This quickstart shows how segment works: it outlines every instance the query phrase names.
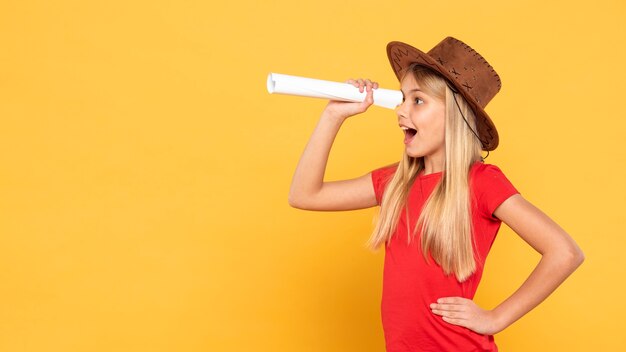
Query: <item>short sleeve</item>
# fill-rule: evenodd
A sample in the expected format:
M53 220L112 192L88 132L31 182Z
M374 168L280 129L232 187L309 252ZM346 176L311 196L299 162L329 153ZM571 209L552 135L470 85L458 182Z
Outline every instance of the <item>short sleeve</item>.
M382 200L382 196L387 184L394 174L396 170L399 163L395 163L371 171L371 177L376 199L379 206Z
M513 195L520 193L505 175L500 168L495 165L489 164L483 164L478 167L474 175L473 180L479 209L484 216L494 221L501 221L496 217L492 214L500 204Z

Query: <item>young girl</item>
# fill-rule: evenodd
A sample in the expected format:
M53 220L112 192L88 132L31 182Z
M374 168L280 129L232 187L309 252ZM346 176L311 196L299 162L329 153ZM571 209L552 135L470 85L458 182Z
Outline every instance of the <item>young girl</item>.
M367 79L347 80L361 91L366 90L366 99L360 103L329 101L295 171L289 195L289 205L301 209L323 211L353 210L381 206L374 231L368 243L370 248L375 249L384 244L385 252L381 314L387 351L498 351L493 335L501 331L535 307L557 288L585 260L582 251L565 231L540 210L524 199L496 165L484 163L480 152L494 150L499 142L497 130L484 108L500 89L500 77L481 55L464 43L448 36L427 53L401 42L390 42L387 47L388 58L400 83L404 101L396 108L398 124L405 134L403 154L399 162L376 169L358 178L324 183L325 168L332 143L342 124L348 117L365 112L373 102L373 91L379 85ZM481 278L486 258L502 221L543 256L537 267L519 289L492 310L480 308L472 300Z

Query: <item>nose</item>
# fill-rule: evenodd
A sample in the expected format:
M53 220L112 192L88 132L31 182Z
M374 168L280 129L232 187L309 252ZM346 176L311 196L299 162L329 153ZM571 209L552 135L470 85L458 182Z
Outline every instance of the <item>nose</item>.
M402 102L396 106L395 111L398 117L401 118L406 118L406 113L404 109L404 101Z

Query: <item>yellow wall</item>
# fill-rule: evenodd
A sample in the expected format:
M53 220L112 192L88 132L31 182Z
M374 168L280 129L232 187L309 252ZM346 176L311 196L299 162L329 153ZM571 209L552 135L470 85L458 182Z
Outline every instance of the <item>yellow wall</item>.
M383 252L369 253L363 245L369 236L376 208L349 212L308 212L288 207L287 196L293 172L326 101L267 93L264 83L269 71L337 81L363 76L378 81L383 88L398 88L384 51L388 41L400 40L428 50L449 34L466 42L486 57L502 78L503 88L487 107L500 132L501 144L486 161L499 165L524 196L547 213L572 235L586 254L586 262L541 305L495 337L502 351L603 351L623 349L625 246L626 117L623 97L626 78L626 4L622 1L529 1L524 4L497 1L399 2L386 6L382 1L227 1L2 1L0 7L0 351L383 351L384 343L379 311ZM393 111L374 106L365 114L347 120L338 135L327 166L326 181L356 177L399 159L403 144ZM504 225L490 255L476 300L483 308L492 308L518 288L539 260L539 255Z

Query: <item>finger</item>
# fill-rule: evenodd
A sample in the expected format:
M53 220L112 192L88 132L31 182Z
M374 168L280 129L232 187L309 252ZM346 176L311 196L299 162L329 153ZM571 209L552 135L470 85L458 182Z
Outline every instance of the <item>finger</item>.
M431 309L431 311L432 313L440 316L444 316L447 312L442 310L435 309Z
M437 304L430 306L434 309L449 311L466 311L466 307L464 305L454 304Z
M439 298L437 301L437 303L456 304L462 304L463 302L463 298L459 297L442 297L444 298Z
M354 79L351 79L346 82L350 84L351 84L356 87L357 87L358 89L359 85L358 81Z
M466 326L467 321L461 319L453 318L442 317L443 320L449 323L456 325L462 326Z
M368 92L367 90L366 100L368 104L373 104L373 91L370 86Z
M347 83L352 84L354 86L358 88L359 87L359 83L355 80L354 79L350 79Z
M432 311L434 314L443 316L451 318L463 319L467 319L467 315L465 312L459 311L448 311L437 309L433 309Z

